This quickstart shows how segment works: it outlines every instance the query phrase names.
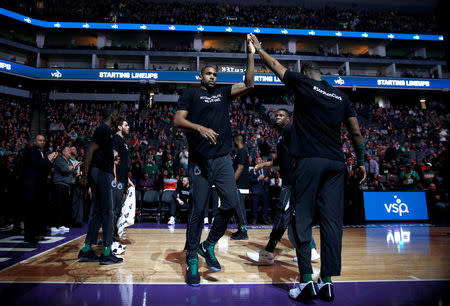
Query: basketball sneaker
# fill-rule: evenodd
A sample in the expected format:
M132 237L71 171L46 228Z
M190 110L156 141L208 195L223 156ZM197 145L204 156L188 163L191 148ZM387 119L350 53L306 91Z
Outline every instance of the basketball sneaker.
M106 256L103 253L100 257L100 264L102 265L106 265L119 264L123 262L123 258L116 257L111 251L110 254Z
M111 252L115 255L121 255L125 253L126 247L118 242L113 242L111 246Z
M185 280L188 285L196 287L200 285L200 276L198 272L198 257L195 253L195 256L190 257L186 257L186 263L187 261Z
M289 297L292 299L299 301L309 301L318 297L314 282L310 281L306 283L299 283L297 287L289 291Z
M320 277L318 282L317 285L319 291L318 295L320 299L328 302L332 302L334 299L334 292L333 288L334 286L332 282L328 282L324 283Z
M85 252L82 250L81 249L78 255L78 260L82 262L98 262L100 261L100 257L96 255L94 251L91 249Z
M244 232L239 229L234 233L230 236L231 241L232 240L248 240L248 236L247 232Z
M263 265L273 265L274 261L274 254L263 249L258 252L247 252L246 254L248 258L257 263Z
M207 243L209 242L205 241L199 245L198 253L203 257L204 257L207 265L211 270L216 271L221 271L221 267L220 264L215 256L214 252L215 244Z
M316 249L312 248L311 251L311 262L316 262L320 259L320 255L317 251ZM296 257L294 257L293 260L294 262L298 262L298 258Z
M60 232L59 228L53 227L52 226L50 230L52 235L55 234L59 234Z
M175 218L176 217L172 216L169 218L168 225L174 225L175 223Z

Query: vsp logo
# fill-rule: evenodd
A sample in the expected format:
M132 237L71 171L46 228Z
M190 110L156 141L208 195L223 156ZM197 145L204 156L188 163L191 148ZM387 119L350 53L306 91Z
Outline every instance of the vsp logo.
M346 84L345 83L345 81L340 77L336 80L334 80L335 84L342 85Z
M59 71L59 70L54 71L56 72L51 73L51 76L55 78L60 78L62 77L62 73L60 72Z
M391 213L391 211L395 214L399 214L399 216L401 216L406 213L409 213L409 209L406 203L403 203L400 198L399 199L397 195L394 195L395 203L390 203L389 205L385 203L384 205L387 212L387 213Z

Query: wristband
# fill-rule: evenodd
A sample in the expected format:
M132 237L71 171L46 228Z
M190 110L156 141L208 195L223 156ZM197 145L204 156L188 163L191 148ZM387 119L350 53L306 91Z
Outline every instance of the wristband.
M262 47L258 48L257 47L257 51L258 53L261 49L262 51Z
M365 151L365 147L364 143L361 143L355 150L356 155L357 159L357 162L359 166L364 166L365 162L365 157L364 159Z

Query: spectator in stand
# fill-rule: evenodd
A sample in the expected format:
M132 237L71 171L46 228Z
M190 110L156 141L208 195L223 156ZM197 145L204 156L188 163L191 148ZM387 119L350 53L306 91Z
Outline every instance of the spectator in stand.
M367 153L369 154L366 154L366 160L365 164L366 172L368 176L368 180L370 184L371 183L378 177L379 171L379 166L376 160L372 158L371 154Z
M24 221L24 241L30 243L37 243L39 239L47 234L47 212L48 190L47 177L51 169L51 165L58 156L57 151L47 156L43 151L45 144L45 137L42 135L37 135L33 146L25 150L24 157L24 175L23 179L25 196L24 201L24 210L25 216Z
M192 198L191 192L190 181L188 177L183 177L182 180L177 183L177 187L176 191L173 195L173 200L170 204L170 217L168 223L170 225L174 225L176 221L176 213L178 209L178 211L183 207L189 208L191 204Z
M153 155L151 155L147 160L146 167L145 165L144 172L147 173L152 180L155 180L157 175L158 175L158 165L157 167L154 157L153 159Z
M19 174L16 167L15 160L15 155L11 152L6 152L3 157L3 159L0 164L0 197L3 203L3 213L0 219L0 226L2 227L7 226L9 230L10 224L14 224L12 230L16 233L20 234L20 205L14 205L18 196L18 191L20 190L17 186L19 182Z
M187 147L184 147L182 151L179 155L179 162L180 166L184 168L186 172L188 169L188 165L189 153L187 149Z
M69 231L69 228L72 223L72 207L71 186L74 182L74 173L82 162L77 162L73 165L70 161L70 156L71 152L69 147L65 147L62 151L62 155L57 158L56 159L53 164L54 168L53 180L55 196L55 206L53 210L54 216L51 222L55 225L51 229L51 233L57 233Z
M423 187L428 189L435 179L435 173L432 169L432 164L430 163L426 163L426 168L424 172L423 170Z
M449 210L448 193L438 190L436 184L431 183L429 187L426 192L426 196L429 215L429 217L433 222L444 223L448 222L450 217Z
M144 173L144 177L138 181L137 188L139 190L144 191L153 190L155 189L155 185L153 180L150 178L148 173Z
M74 1L64 1L40 2L39 9L33 1L17 1L5 0L3 7L21 13L48 20L64 19L66 21L79 21L86 20L102 22L106 20L112 23L121 22L176 24L193 24L231 26L294 28L301 24L302 28L313 29L384 32L399 32L414 33L417 28L426 33L436 32L438 27L431 14L410 14L392 10L348 9L340 9L327 6L323 8L309 8L304 6L248 5L231 5L227 3L204 2L198 3L147 1L133 0L120 3L116 0ZM181 41L175 49L190 50L186 42ZM156 44L152 48L156 50L164 50ZM114 62L113 66L116 70L119 66Z
M420 190L420 178L418 174L413 170L412 169L411 165L406 165L405 170L401 173L400 178L405 189L411 191L415 191Z

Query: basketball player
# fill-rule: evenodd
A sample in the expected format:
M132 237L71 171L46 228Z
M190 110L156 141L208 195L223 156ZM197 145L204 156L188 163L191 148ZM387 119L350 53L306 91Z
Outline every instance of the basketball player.
M295 201L295 220L292 224L295 232L297 257L300 275L300 283L297 288L290 290L289 295L292 299L301 300L309 300L318 297L326 301L334 300L333 284L330 277L340 275L341 267L342 233L343 219L343 202L345 166L343 157L340 130L341 122L345 123L352 136L353 146L357 156L358 167L357 171L360 178L365 178L366 174L364 164L364 145L355 111L351 103L344 93L321 80L320 70L315 63L306 63L301 66L301 73L289 71L265 51L255 35L250 34L251 39L263 61L285 85L295 92L294 122L289 149L290 154L296 158L294 197ZM313 215L316 207L319 215L321 242L321 271L317 289L312 280L311 254L310 247Z
M121 118L118 120L117 131L112 140L113 148L116 152L117 150L120 162L116 167L116 176L117 180L113 187L114 211L114 230L112 250L117 254L125 249L124 247L118 243L118 236L117 238L118 230L117 223L119 219L127 190L128 184L128 171L130 164L130 154L128 146L125 139L129 134L130 129L128 123L125 119Z
M255 49L249 41L247 59L247 68L244 82L235 84L230 87L216 87L217 73L215 67L209 66L203 67L200 74L201 84L200 88L187 88L178 100L178 110L175 117L175 125L187 131L187 135L189 147L189 175L192 179L193 203L188 219L187 229L186 284L197 287L201 281L198 272L198 259L197 252L204 257L209 268L215 271L220 271L221 267L214 253L214 249L217 242L225 233L229 219L239 201L239 197L230 154L232 148L231 141L232 137L229 113L229 107L233 98L249 92L254 86L254 57ZM209 189L214 184L221 200L221 205L215 218L207 240L199 244L203 225L203 216Z
M244 144L243 136L237 134L234 138L234 142L236 149L236 153L233 160L233 164L235 171L234 175L238 189L249 189L250 179L248 155L248 151ZM247 221L245 205L245 196L240 193L240 200L239 205L236 206L236 211L238 222L238 230L230 236L230 240L248 240L247 227Z
M104 265L115 264L121 263L124 260L115 256L111 251L111 247L114 228L113 198L114 164L114 156L112 142L114 132L113 129L117 127L118 117L117 110L111 107L107 107L102 111L103 122L95 131L91 142L89 145L85 160L84 176L81 181L82 186L86 188L89 178L92 189L92 205L88 223L88 229L84 245L78 256L79 261L99 262ZM90 246L97 243L100 226L102 227L103 233L103 250L102 254L99 258Z
M291 220L294 206L291 202L291 194L292 186L295 180L292 169L294 169L295 159L290 156L288 152L292 126L289 123L289 111L285 109L278 109L275 115L275 125L280 134L277 146L277 156L275 160L257 164L254 169L255 173L264 168L270 168L274 166L279 166L282 180L282 189L279 198L276 216L274 220L270 238L265 248L259 252L247 252L247 257L254 261L263 265L272 265L274 262L274 253L276 246L281 239ZM311 236L311 261L316 262L320 257L315 247L314 239ZM292 241L295 247L295 240Z

